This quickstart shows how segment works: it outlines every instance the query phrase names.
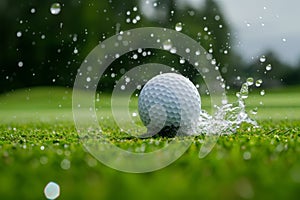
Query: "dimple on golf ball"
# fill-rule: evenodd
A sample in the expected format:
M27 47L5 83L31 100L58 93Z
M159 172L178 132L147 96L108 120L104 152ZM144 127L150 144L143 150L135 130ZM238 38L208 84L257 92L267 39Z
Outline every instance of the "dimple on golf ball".
M149 133L155 132L157 133L165 129L168 130L174 130L174 129L182 134L192 134L197 124L201 110L201 100L197 89L189 79L179 74L173 73L165 73L156 76L149 80L144 86L139 96L138 107L140 117L143 123L147 128Z

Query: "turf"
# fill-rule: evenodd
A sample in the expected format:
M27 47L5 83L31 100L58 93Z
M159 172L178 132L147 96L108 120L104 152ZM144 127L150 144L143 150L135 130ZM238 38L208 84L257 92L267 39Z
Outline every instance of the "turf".
M0 103L0 195L1 199L44 199L43 189L50 180L59 184L61 188L60 199L227 199L297 199L300 187L300 104L299 88L286 90L270 91L263 97L258 95L259 91L253 91L246 103L250 109L259 107L259 113L255 116L261 127L255 128L244 125L235 134L221 136L213 150L207 157L199 159L198 154L205 137L201 136L195 137L191 146L183 156L171 165L161 170L143 174L132 174L120 172L110 168L99 162L84 150L77 135L72 118L71 103L71 91L60 88L37 88L29 90L23 90L0 96ZM103 122L111 140L117 145L125 149L130 149L136 152L149 151L164 146L170 138L139 139L133 138L117 130L114 123ZM108 113L108 103L105 98L97 105ZM208 108L209 99L203 98L203 107ZM137 102L133 99L132 106ZM130 110L135 111L134 105Z

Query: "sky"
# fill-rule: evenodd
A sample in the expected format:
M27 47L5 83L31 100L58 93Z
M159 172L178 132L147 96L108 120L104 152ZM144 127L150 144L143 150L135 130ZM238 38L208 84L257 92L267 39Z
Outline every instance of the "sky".
M234 35L236 43L233 48L242 53L242 57L247 61L251 61L251 59L256 59L262 55L266 50L271 49L279 56L281 60L293 65L300 62L300 0L243 0L216 0L219 4L225 14L226 17L234 31ZM203 0L185 0L195 5L199 4L199 2L203 2Z

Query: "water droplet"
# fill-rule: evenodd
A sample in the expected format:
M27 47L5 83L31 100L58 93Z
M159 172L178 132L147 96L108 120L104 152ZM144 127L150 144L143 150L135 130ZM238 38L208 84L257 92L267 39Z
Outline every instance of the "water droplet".
M250 160L251 158L251 153L247 151L248 152L244 152L243 155L244 160Z
M19 62L18 63L18 67L23 67L23 65L24 65L22 61L21 61Z
M136 111L135 113L134 111L132 114L133 117L136 117L137 115Z
M265 90L262 90L260 93L261 96L264 96L265 94Z
M30 12L33 14L37 11L36 10L35 8L31 8Z
M60 3L53 3L51 6L50 10L51 14L56 15L58 15L61 11L61 7Z
M173 46L170 50L170 53L175 54L177 51L178 50L174 47Z
M266 61L266 57L264 56L265 55L261 56L259 60L260 60L261 63L264 63Z
M75 47L73 51L74 54L77 54L78 53L78 49Z
M125 85L121 85L121 90L125 90L126 89Z
M215 18L216 21L219 21L220 20L220 16L218 15L216 15Z
M272 70L272 65L270 64L269 63L266 67L267 72L268 71Z
M262 79L258 79L255 83L256 88L257 87L260 87L263 82Z
M256 115L258 111L258 108L256 107L254 108L250 111L253 115Z
M250 78L247 78L246 82L248 86L252 86L254 82L254 79L252 77L248 77Z
M71 165L71 162L67 159L63 159L65 160L62 160L61 164L60 164L62 169L66 170L70 169Z
M286 38L283 38L282 41L285 42L287 41Z
M180 22L176 24L175 29L175 30L179 32L182 31L183 27L181 22Z
M138 55L136 54L135 54L131 57L135 60L138 59Z
M78 38L76 37L78 37L77 34L74 34L73 37L73 41L76 42Z
M48 158L46 156L42 156L40 159L40 163L43 165L47 164L48 162Z
M129 83L131 81L130 77L126 77L125 80L126 83Z
M244 99L248 98L249 93L248 88L248 84L247 83L243 83L240 91L240 96L243 100Z
M57 183L53 182L49 182L45 187L44 189L44 193L47 199L49 199L53 200L59 197L60 193L60 187Z
M86 79L87 82L90 82L91 80L90 76L89 78L88 76Z
M166 50L170 50L172 47L172 43L170 39L166 40L163 44L163 49Z
M16 37L21 37L22 36L22 32L20 31L18 31L16 35L18 36Z
M185 63L185 59L184 58L180 58L180 62L179 60L180 64L184 64Z

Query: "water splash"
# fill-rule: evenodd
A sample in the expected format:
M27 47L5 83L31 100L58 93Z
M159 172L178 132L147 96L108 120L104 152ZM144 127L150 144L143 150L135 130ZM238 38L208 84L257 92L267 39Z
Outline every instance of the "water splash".
M243 83L241 89L237 94L238 100L234 103L228 103L221 106L220 107L216 106L216 112L212 115L208 114L206 111L202 110L200 114L199 121L195 135L205 134L208 135L215 135L230 134L235 133L242 123L247 123L254 126L258 125L256 121L250 118L246 111L246 107L244 99L248 97L249 92L249 88L247 83ZM254 113L253 111L252 114L257 114L257 109Z

